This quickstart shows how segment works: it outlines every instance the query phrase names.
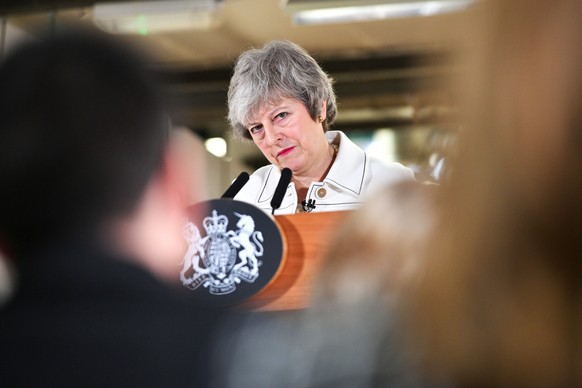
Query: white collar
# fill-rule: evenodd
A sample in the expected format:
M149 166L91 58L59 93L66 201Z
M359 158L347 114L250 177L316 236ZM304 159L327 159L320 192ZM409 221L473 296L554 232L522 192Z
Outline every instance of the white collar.
M356 195L360 195L363 185L366 166L366 160L367 156L363 150L349 139L342 131L328 131L325 136L331 144L339 135L339 148L336 158L327 175L323 181L342 188L351 192Z

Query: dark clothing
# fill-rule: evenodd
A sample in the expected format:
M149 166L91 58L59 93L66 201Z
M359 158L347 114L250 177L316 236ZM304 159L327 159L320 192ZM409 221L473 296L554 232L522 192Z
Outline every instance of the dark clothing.
M306 310L246 314L225 327L216 351L217 379L213 388L391 388L448 387L442 384L424 384L416 357L406 345L405 340L406 332L398 322L396 309L388 309L380 304L377 299L358 300L357 304L319 303Z
M81 249L68 249L21 261L16 294L0 311L0 387L118 387L208 387L213 331L220 317L218 312L196 306L181 298L148 272L127 261L86 246Z

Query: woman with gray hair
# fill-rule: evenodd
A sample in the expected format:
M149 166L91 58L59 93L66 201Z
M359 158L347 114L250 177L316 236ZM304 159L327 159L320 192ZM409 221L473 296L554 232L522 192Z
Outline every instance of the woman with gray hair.
M270 203L284 168L291 169L292 178L277 214L290 214L303 211L330 211L354 209L379 188L389 183L414 179L413 171L398 163L385 163L368 155L340 131L328 131L337 116L336 98L332 86L333 81L304 49L289 41L272 41L260 49L251 49L243 53L236 62L228 93L228 118L236 137L253 141L271 164L260 168L252 174L249 181L237 195L235 199L251 203L266 211L271 212Z

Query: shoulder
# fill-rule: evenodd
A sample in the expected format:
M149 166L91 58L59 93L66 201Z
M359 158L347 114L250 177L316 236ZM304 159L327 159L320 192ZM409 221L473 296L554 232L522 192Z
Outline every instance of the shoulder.
M328 131L327 136L329 140L339 137L340 144L340 148L343 154L347 156L351 162L358 161L364 165L366 170L365 174L374 178L382 180L385 182L390 181L396 182L402 180L415 180L414 172L409 168L398 162L387 162L382 160L367 153L351 140L341 131Z
M376 157L367 154L368 174L372 183L376 186L416 180L414 173L411 168L407 167L401 163L397 162L387 162Z
M273 165L272 164L261 167L251 174L250 179L253 180L258 180L263 181L267 179L271 173L275 170Z
M398 181L401 180L415 180L415 176L413 170L405 166L401 163L397 162L387 162L373 156L367 155L367 159L372 173L379 176L384 177L387 179Z

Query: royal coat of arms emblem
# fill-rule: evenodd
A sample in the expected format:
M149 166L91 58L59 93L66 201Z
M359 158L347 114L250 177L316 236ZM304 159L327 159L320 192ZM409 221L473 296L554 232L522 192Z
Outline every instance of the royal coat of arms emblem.
M206 236L202 236L197 226L189 220L184 227L184 237L188 244L188 249L184 257L180 277L182 284L192 290L196 289L202 286L208 289L209 294L222 295L233 293L240 282L253 283L259 277L259 273L262 262L258 259L264 255L263 242L263 233L255 229L255 220L247 214L233 213L238 219L235 230L228 230L229 218L223 214L219 214L217 210L213 209L211 215L204 218L202 224L206 232Z

